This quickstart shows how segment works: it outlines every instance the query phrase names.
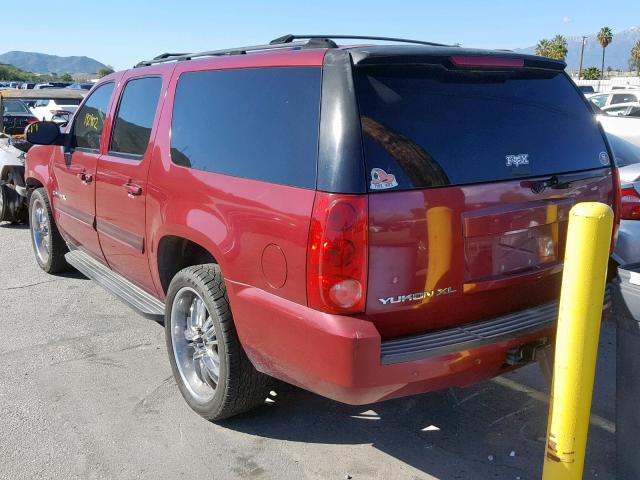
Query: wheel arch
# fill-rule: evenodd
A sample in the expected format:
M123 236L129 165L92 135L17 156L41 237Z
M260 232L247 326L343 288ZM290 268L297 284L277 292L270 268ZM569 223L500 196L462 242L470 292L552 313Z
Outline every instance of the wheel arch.
M157 275L158 285L162 292L163 296L167 293L169 285L176 273L185 268L196 265L214 263L219 265L217 257L212 251L216 251L209 242L203 242L199 235L194 235L193 233L175 232L166 232L159 236L152 255L154 267L154 273Z

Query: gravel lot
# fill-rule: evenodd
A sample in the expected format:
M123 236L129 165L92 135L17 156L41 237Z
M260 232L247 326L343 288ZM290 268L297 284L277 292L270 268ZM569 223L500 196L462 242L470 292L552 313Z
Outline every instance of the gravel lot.
M540 479L547 414L547 389L536 364L471 388L449 390L362 407L345 406L297 389L280 392L275 402L247 415L217 425L204 421L187 407L174 384L166 354L162 327L133 313L98 286L75 272L56 277L43 274L34 261L27 228L0 225L0 479L144 478L154 479L199 478L355 479ZM611 324L605 323L602 336L597 384L585 478L614 479L615 330Z

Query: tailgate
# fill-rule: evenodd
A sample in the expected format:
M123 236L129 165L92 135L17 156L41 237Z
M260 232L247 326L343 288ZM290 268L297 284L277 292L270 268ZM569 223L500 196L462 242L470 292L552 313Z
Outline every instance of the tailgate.
M367 301L367 314L375 323L383 338L413 334L486 319L558 299L569 209L576 203L583 201L598 201L611 204L613 200L611 169L586 172L583 177L563 190L550 189L541 194L533 192L526 181L502 182L490 185L478 185L369 195L369 285Z
M369 271L366 313L386 339L490 319L504 314L558 299L569 209L577 202L587 201L614 202L613 179L608 150L593 114L564 71L522 68L460 69L444 58L431 65L372 65L355 68L355 83L360 113L366 167L371 176L369 187Z

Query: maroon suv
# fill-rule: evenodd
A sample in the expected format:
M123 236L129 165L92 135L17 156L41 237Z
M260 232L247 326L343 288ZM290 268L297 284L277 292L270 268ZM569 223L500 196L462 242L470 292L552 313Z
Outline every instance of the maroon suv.
M483 380L530 361L534 350L553 342L569 208L579 201L615 202L616 174L607 144L585 100L564 71L565 63L540 57L404 41L394 45L337 46L331 38L285 36L267 45L192 54L166 54L102 79L91 91L64 134L49 121L28 128L28 140L39 145L28 153L26 176L30 192L30 222L36 260L50 274L72 265L148 317L165 321L167 348L177 383L188 404L203 417L217 421L263 403L274 377L342 402L361 404Z

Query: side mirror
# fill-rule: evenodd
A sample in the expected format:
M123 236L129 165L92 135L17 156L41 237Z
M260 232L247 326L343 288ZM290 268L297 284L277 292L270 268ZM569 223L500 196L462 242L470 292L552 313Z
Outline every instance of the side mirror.
M26 139L29 143L37 145L64 145L64 136L61 134L59 126L54 122L48 121L42 121L40 122L35 122L27 126L25 130Z

